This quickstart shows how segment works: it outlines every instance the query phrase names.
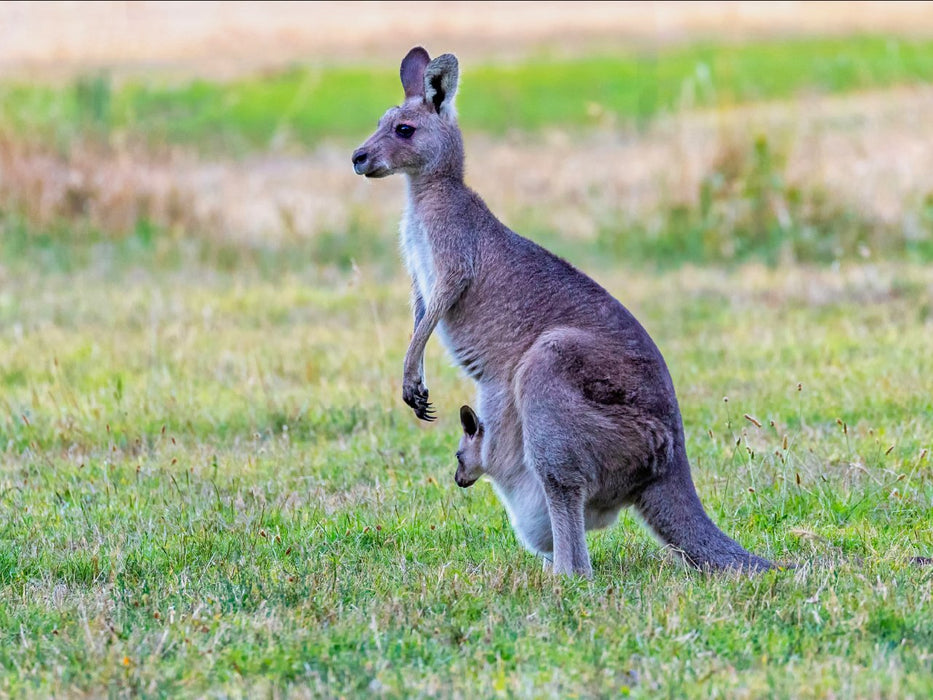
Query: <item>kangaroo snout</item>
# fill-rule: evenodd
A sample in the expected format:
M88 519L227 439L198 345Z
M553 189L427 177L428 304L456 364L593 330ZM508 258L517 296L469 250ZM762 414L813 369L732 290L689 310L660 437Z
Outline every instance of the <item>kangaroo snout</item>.
M359 175L363 175L369 178L381 178L391 174L392 171L386 163L383 155L379 149L374 147L368 142L353 152L352 161L355 173Z
M462 488L467 488L475 484L479 477L471 479L461 474L461 470L458 469L455 475L455 481L458 486Z
M478 480L479 476L472 477L467 475L466 471L468 471L463 459L463 451L459 449L456 455L458 463L458 467L455 474L455 481L458 486L462 488L467 488L473 485Z
M363 148L359 148L352 154L352 161L355 173L361 175L365 174L366 166L369 156L368 152Z

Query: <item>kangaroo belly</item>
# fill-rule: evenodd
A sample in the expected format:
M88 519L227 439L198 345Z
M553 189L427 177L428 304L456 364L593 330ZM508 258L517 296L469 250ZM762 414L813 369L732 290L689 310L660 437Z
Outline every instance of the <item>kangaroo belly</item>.
M441 321L436 330L439 339L455 363L463 369L470 378L476 381L482 380L486 374L489 366L489 361L481 346L476 343L471 342L470 334L465 334L455 326L453 328L447 321Z
M585 508L584 513L584 525L586 530L594 530L603 529L609 527L615 523L619 515L620 507L611 508L604 508L594 507L588 504Z
M473 290L468 290L463 299L447 313L439 327L441 340L456 363L475 381L489 381L493 382L508 381L514 370L515 363L520 356L527 341L507 314L503 314L478 295L474 296Z
M493 480L493 484L498 496L505 507L512 527L523 546L530 551L547 556L553 551L553 539L551 522L546 499L542 488L533 475L529 474L530 478L522 480L521 486L501 486Z

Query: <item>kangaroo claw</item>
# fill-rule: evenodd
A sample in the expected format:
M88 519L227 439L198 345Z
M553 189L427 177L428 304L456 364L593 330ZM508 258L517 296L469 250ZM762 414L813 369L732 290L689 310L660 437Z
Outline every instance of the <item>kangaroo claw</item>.
M403 388L403 399L407 405L411 407L418 418L427 422L430 422L436 419L435 411L432 405L428 400L429 393L422 381L418 381L416 384L407 386Z
M426 403L422 409L415 409L416 416L420 419L430 423L436 420L436 413L431 403Z

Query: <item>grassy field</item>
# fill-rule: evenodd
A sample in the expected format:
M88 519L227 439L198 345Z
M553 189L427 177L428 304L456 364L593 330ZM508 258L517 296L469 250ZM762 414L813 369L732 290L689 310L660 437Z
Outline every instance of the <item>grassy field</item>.
M749 578L687 571L626 512L614 529L589 534L594 580L555 580L519 546L488 482L464 491L453 485L459 406L473 399L473 389L431 340L425 373L440 419L430 426L417 421L400 399L401 360L409 337L408 284L396 259L395 230L365 216L324 235L251 240L200 227L196 215L173 227L141 216L126 227L98 228L82 204L41 222L25 199L0 198L0 696L543 697L929 697L933 692L933 569L912 559L933 556L933 281L930 208L919 211L910 240L896 222L882 226L852 206L813 208L783 182L772 144L758 140L706 181L708 200L652 218L568 241L539 226L540 214L512 222L584 268L636 313L663 350L678 390L697 489L715 522L753 552L798 567ZM261 81L154 88L86 81L73 91L5 86L3 152L17 148L16 114L38 114L30 139L47 128L67 143L135 130L187 144L217 132L223 148L268 149L275 131L266 112L247 119L236 105L263 105L274 91L295 107L288 128L300 144L318 135L299 119L309 97L298 86L315 76L358 106L360 121L322 127L342 150L361 138L398 91L393 71L299 69ZM650 59L660 81L649 111L611 104L627 121L690 105L672 101L701 61L715 78L716 94L697 91L695 104L725 105L808 89L855 90L886 82L930 79L930 45L856 39L756 47L670 49ZM566 122L581 128L597 118L573 101L575 76L597 93L606 68L643 77L646 58L599 57L543 68L533 63L479 69L492 94L462 93L463 120L486 118L492 134L517 113L521 129L535 134L541 89L564 96ZM826 58L819 69L786 67L790 50ZM79 94L102 119L88 122L71 111ZM193 119L177 139L165 125L189 113ZM778 64L785 77L741 87ZM214 97L253 94L213 113ZM797 228L787 228L774 202L785 203ZM518 88L511 104L495 88Z
M2 473L0 535L0 692L15 695L260 693L356 695L378 690L393 695L663 695L927 696L933 686L932 573L909 559L933 553L930 460L933 402L929 391L933 277L929 269L904 263L770 271L746 265L730 273L690 268L658 275L598 268L595 275L639 315L666 354L679 390L697 486L716 521L754 551L801 567L748 580L686 572L626 514L617 528L590 536L596 574L592 582L553 580L519 548L488 483L460 492L453 483L458 406L471 399L471 387L431 344L426 371L441 417L431 427L417 423L398 398L398 373L408 334L405 281L377 282L365 272L334 278L310 264L277 277L245 258L233 273L192 255L171 272L97 249L87 263L64 272L45 269L36 249L23 253L32 264L4 271L0 310Z
M868 36L860 38L774 40L758 44L684 46L574 58L535 56L510 64L468 66L459 101L462 127L501 134L509 130L538 130L550 126L588 127L609 124L643 125L660 114L693 107L727 107L751 101L789 98L802 92L835 93L933 81L933 41ZM161 85L132 79L115 85L105 72L86 75L69 85L56 87L14 83L0 87L0 124L65 143L84 132L123 133L155 143L182 143L208 150L234 152L299 145L305 147L336 136L355 137L371 128L387 106L399 100L398 72L395 64L377 68L321 65L240 78L223 83L200 80Z

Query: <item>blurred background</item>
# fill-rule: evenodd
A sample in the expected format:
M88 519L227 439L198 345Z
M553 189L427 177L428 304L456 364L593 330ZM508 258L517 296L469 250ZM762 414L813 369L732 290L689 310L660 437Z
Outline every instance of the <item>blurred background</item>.
M847 259L933 259L933 5L913 2L800 2L458 3L7 2L0 5L0 251L5 266L42 243L41 266L52 268L87 263L90 245L107 247L109 264L180 265L191 259L231 267L284 265L340 273L358 265L398 275L394 236L402 200L402 182L369 183L352 175L348 153L370 133L385 108L399 101L398 62L411 45L423 44L432 55L453 51L461 59L460 115L467 138L468 180L507 224L582 264L591 260L633 264L830 263Z

